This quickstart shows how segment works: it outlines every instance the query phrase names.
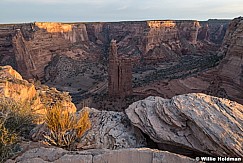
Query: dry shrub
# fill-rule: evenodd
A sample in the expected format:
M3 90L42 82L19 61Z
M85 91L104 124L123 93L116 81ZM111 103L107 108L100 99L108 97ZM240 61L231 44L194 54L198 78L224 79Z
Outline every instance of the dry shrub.
M0 126L0 162L4 162L4 161L12 156L13 156L16 151L15 149L16 145L16 144L18 137L16 133L12 133L7 129L5 127L3 123L4 122L0 122L1 123Z
M18 103L11 99L2 97L1 99L0 97L0 162L4 161L15 154L19 149L17 149L17 143L21 138L22 137L27 137L29 133L33 126L32 122L34 118L29 103Z
M85 109L78 115L75 113L70 113L59 104L55 104L51 109L47 110L46 118L46 122L47 126L50 130L50 132L48 135L44 135L44 136L49 144L55 145L61 147L69 147L79 138L81 138L84 133L91 127L91 123L89 119L89 113L87 109Z

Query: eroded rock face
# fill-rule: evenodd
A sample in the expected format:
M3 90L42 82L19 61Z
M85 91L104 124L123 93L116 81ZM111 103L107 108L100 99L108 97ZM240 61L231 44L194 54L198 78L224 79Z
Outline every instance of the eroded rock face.
M40 147L42 148L37 148L26 151L25 153L18 157L13 160L7 160L7 163L19 162L20 163L43 163L47 162L64 163L69 162L76 163L115 163L113 162L120 163L126 163L130 162L137 163L153 163L170 162L191 163L196 162L195 160L187 157L175 154L165 151L154 150L147 148L139 148L135 149L133 148L129 149L111 150L104 149L100 149L81 151L68 151L58 148L48 148Z
M165 98L171 98L176 95L180 94L191 93L198 93L202 92L206 94L229 99L237 102L243 104L243 100L242 69L243 61L242 57L243 53L243 44L242 40L243 30L243 20L241 17L233 20L230 24L225 35L223 43L217 55L222 59L215 62L213 58L208 58L205 62L201 58L199 65L205 63L202 67L205 67L213 62L218 63L218 65L210 68L207 68L202 72L192 74L195 68L191 69L189 67L189 73L185 72L183 74L191 74L186 77L178 75L178 74L182 73L184 68L189 65L183 65L178 69L182 71L169 72L172 70L170 69L162 71L161 70L161 74L158 70L155 75L148 76L148 79L158 76L164 76L164 79L158 80L156 82L152 82L142 87L138 87L134 89L134 92L141 94L164 97ZM201 23L203 27L198 30L202 32L198 37L199 39L209 39L213 40L217 42L218 38L222 37L222 33L224 33L225 27L223 27L219 24L216 25L217 28L211 28L211 32L219 33L210 39L208 35L207 38L205 33L203 34L203 30L209 29L210 23L207 28L205 23L203 24ZM191 60L189 66L195 64ZM169 74L167 77L163 74ZM201 36L205 35L205 37Z
M226 31L228 27L229 20L220 20L210 19L207 21L200 22L201 28L199 30L198 39L201 40L209 41L218 44L222 44Z
M41 85L35 86L34 83L31 83L26 80L23 79L21 75L10 66L0 66L0 96L3 97L11 98L16 101L30 104L33 109L37 113L43 115L46 113L46 108L50 107L55 104L59 102L60 104L70 112L76 112L76 108L75 106L71 101L71 97L66 93L57 91L55 88L50 88L47 86Z
M17 67L17 70L27 79L33 78L37 78L42 79L44 76L44 69L56 54L60 54L61 55L65 54L75 59L81 59L81 60L89 58L99 58L89 50L89 46L92 50L94 47L88 43L88 38L85 24L73 24L51 23L31 23L28 25L15 25L6 27L10 33L9 35L9 39L12 39L11 47L13 48L8 51L13 51L14 55L13 59L17 65L11 65ZM5 56L7 54L1 54ZM6 35L2 38L7 37Z
M76 149L103 149L101 148L110 149L133 148L142 147L146 146L146 141L143 135L140 130L132 125L129 120L125 114L121 112L105 111L99 111L95 109L85 108L89 110L91 124L92 126L82 138L76 145ZM32 130L32 140L37 141L44 140L43 134L50 132L44 123L38 126Z
M12 98L16 100L17 101L21 101L23 102L29 100L29 101L33 99L36 95L37 97L37 92L33 84L32 84L25 80L23 80L21 75L10 66L1 66L0 69L0 74L1 84L0 89L1 93L0 96Z
M163 99L165 98L151 96L143 100L134 103L126 109L126 113L133 124L138 127L153 140L158 143L177 146L179 148L185 148L215 156L232 156L242 157L243 155L243 110L243 106L235 102L229 100L206 95L204 94L199 94L191 93L193 94L188 94L176 96L171 99Z
M227 32L222 46L221 51L225 56L221 63L218 67L218 72L220 77L222 78L224 87L225 87L226 91L234 93L233 97L234 96L243 99L243 93L242 95L243 87L243 18L241 17L233 20L230 24ZM234 86L235 84L235 88L231 88L233 84ZM237 92L235 91L239 90L242 92Z
M107 57L109 44L112 38L118 41L118 55L126 55L131 57L138 63L141 59L147 63L151 63L159 61L170 61L175 59L182 54L205 54L211 51L216 52L218 45L215 50L213 43L221 44L222 37L217 41L210 39L216 35L224 35L225 30L220 30L220 34L216 33L220 25L225 29L228 22L222 22L216 23L207 22L208 26L207 31L208 42L202 41L205 39L199 39L199 35L204 35L201 29L206 22L190 21L160 21L121 22L115 23L39 23L35 23L12 25L2 25L0 28L0 42L1 58L0 62L2 65L9 64L13 66L26 78L35 78L44 79L44 69L56 54L62 55L66 55L76 60L90 60L95 61Z

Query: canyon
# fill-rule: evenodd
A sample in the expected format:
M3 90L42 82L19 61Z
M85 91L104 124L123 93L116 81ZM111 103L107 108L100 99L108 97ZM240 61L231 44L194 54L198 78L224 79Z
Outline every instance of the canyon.
M210 52L210 47L214 52L215 46L209 44L214 43L221 44L227 27L228 21L210 20L208 22L188 21L161 21L127 22L105 23L78 23L74 24L54 23L34 23L10 25L1 25L0 31L1 35L1 64L8 64L14 67L22 74L24 78L30 78L37 77L44 80L45 74L44 69L56 54L65 55L75 60L90 61L101 60L108 57L108 50L111 39L117 40L118 44L118 55L126 55L135 60L139 60L143 59L146 63L159 60L163 61L172 59L176 59L179 55L186 54L205 54Z
M45 121L40 121L32 126L26 138L18 142L19 148L15 156L10 158L7 162L84 162L115 162L127 162L131 159L135 162L196 162L195 157L214 157L218 156L223 157L235 157L241 159L243 155L242 145L243 105L238 103L224 98L220 98L200 93L193 93L176 96L170 99L166 99L158 96L151 96L139 101L134 102L123 112L98 110L94 108L85 107L81 110L77 110L67 93L58 91L52 88L42 85L38 82L31 83L23 79L21 75L9 66L0 66L1 90L1 98L12 99L19 102L21 101L26 103L30 102L33 109L33 114L44 114L56 104L61 104L61 108L70 113L82 114L83 110L88 110L91 123L91 128L79 139L74 142L70 148L64 149L47 143L46 135L52 132ZM37 106L47 106L44 110Z
M206 91L211 84L200 77L197 73L204 71L216 66L224 57L224 51L219 56L219 51L228 27L230 20L220 20L212 19L207 21L185 20L158 20L144 21L122 22L105 22L83 23L61 23L39 22L20 24L4 24L0 25L0 65L10 65L20 73L24 79L36 79L51 87L55 87L59 90L70 92L74 103L78 106L86 105L106 109L111 109L116 104L122 109L129 105L121 99L117 103L113 100L107 99L108 85L108 64L110 49L110 43L113 38L117 43L117 56L124 58L130 58L132 65L132 83L133 91L130 103L137 99L143 98L149 95L159 95L163 97L171 97L177 94L202 91ZM185 89L180 87L182 84L176 80L194 75L195 81L200 80L203 86L197 90L189 88ZM156 82L160 83L160 89L154 90L156 86ZM172 87L169 86L176 82L178 86ZM189 81L194 82L190 77ZM106 103L113 103L111 106ZM239 98L233 98L235 101Z
M233 100L243 104L243 95L242 91L243 86L242 79L242 69L243 59L242 53L243 43L242 45L243 24L242 17L233 20L228 27L227 31L225 35L224 40L220 48L217 53L218 56L222 56L222 60L220 59L217 66L212 66L212 68L205 71L198 72L194 75L189 76L185 77L180 77L181 71L174 71L177 73L173 73L176 77L173 79L166 73L158 71L156 73L165 76L168 80L159 80L156 82L149 84L142 88L135 88L136 92L148 95L152 95L156 94L161 97L170 98L176 95L187 93L196 92L204 92L204 93ZM212 58L206 61L208 65L214 59ZM201 59L200 64L204 62ZM193 63L191 61L190 65Z
M42 117L56 104L61 104L64 110L81 116L83 109L88 110L91 127L82 137L76 140L68 150L56 147L46 143L46 135L51 135L51 131L40 117L26 138L19 143L21 151L14 157L10 158L7 162L64 162L68 161L99 162L127 162L130 155L135 162L195 162L195 157L205 156L242 157L243 96L243 40L243 18L239 17L232 20L211 20L205 21L183 20L162 20L122 22L74 23L45 23L38 22L23 24L0 24L0 65L0 85L1 97L12 99L16 101L29 102L34 112Z
M99 162L99 158L104 162L114 162L114 159L120 162L129 162L130 156L136 162L159 162L164 161L175 162L195 162L194 158L201 156L211 156L236 157L240 159L243 155L242 145L243 105L238 103L224 98L220 98L200 93L193 93L176 96L170 99L166 99L158 96L151 96L141 100L132 103L124 112L118 111L112 111L98 110L94 108L85 107L78 111L72 102L68 93L58 91L54 88L50 88L35 81L28 81L23 79L21 75L10 66L2 66L0 69L1 89L0 87L1 98L12 99L18 102L24 102L25 106L30 102L33 114L38 115L38 121L37 118L26 138L19 142L19 150L14 157L10 158L7 162L65 162L68 160L72 162L78 161L89 162ZM54 105L60 103L65 112L78 114L82 114L83 110L87 110L92 126L81 138L76 140L70 148L64 149L46 143L46 135L53 133L43 120L43 118Z

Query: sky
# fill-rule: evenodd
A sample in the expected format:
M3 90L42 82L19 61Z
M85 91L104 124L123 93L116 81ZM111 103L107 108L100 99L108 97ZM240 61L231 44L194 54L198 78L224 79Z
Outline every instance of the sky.
M243 0L0 0L0 23L10 23L45 22L80 22L121 21L144 20L165 20L169 19L180 20L207 20L212 18L215 19L232 19L236 17L243 16Z

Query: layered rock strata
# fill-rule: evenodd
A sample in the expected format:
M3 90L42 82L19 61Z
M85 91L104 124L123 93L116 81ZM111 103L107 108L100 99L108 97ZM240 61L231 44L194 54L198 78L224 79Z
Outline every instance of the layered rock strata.
M243 104L242 74L243 70L242 69L243 61L242 57L243 45L242 39L243 31L243 21L242 16L233 20L230 24L228 28L221 47L217 55L223 58L222 60L218 61L218 66L210 69L205 69L204 72L192 73L194 70L189 70L189 74L192 74L188 77L180 77L182 76L172 78L168 77L164 80L160 80L146 85L142 87L135 88L134 92L145 95L155 95L160 96L166 98L170 98L176 95L188 93L198 93L202 92L208 94L219 97L227 98L231 100L236 101ZM208 59L207 64L211 64L212 59ZM167 71L166 68L161 74L165 73L166 75ZM223 29L216 33L221 33L225 30ZM172 75L176 76L179 72L175 72L177 73ZM153 75L147 77L149 78L153 78ZM203 59L200 59L200 62L203 63ZM217 40L215 35L214 41ZM157 72L154 76L159 75ZM182 65L181 69L185 68ZM220 38L219 34L217 38ZM170 71L170 69L167 70Z
M116 42L117 41L113 40L111 42L109 58L108 73L108 91L110 96L120 96L122 97L127 96L132 94L132 61L129 59L118 58L117 53L117 47Z
M9 64L14 67L26 78L38 78L42 79L45 76L44 69L56 54L62 55L66 55L76 60L91 60L96 61L107 57L110 40L115 39L118 43L118 55L127 55L138 61L142 60L148 63L152 62L173 60L183 54L193 54L197 53L202 54L207 53L210 51L215 51L215 46L208 43L221 43L221 38L217 41L211 38L216 34L224 37L224 29L221 33L213 32L219 30L218 24L222 25L223 29L227 27L227 22L211 23L207 22L209 25L207 34L209 38L207 43L198 37L203 38L205 34L201 33L201 28L207 23L203 22L201 26L199 21L142 21L140 22L127 22L105 23L35 23L12 25L0 25L0 46L1 54L0 62L2 65Z
M188 94L176 96L171 99L166 99L159 97L155 97L151 96L145 99L132 104L126 109L126 113L133 124L138 127L151 138L154 142L159 143L177 148L182 148L200 152L214 156L220 156L243 157L243 106L235 102L229 100L206 95L204 94L197 94Z
M231 88L232 83L239 88L235 88L237 89L242 88L240 89L242 92L243 84L243 19L242 17L235 19L230 23L230 24L226 33L224 41L221 50L220 54L224 53L225 57L222 61L218 67L218 72L223 81L223 85L228 88L226 89L230 91L231 91L230 86ZM237 96L243 99L243 98L242 94L238 93L238 94L234 96Z

